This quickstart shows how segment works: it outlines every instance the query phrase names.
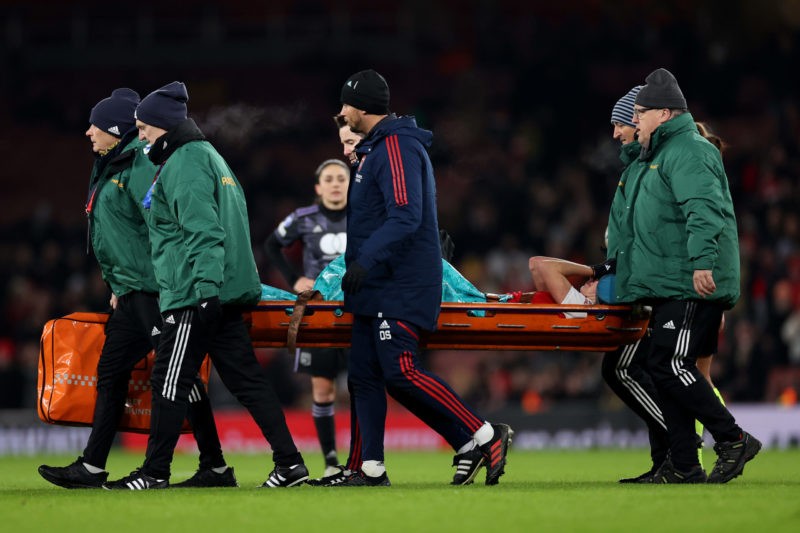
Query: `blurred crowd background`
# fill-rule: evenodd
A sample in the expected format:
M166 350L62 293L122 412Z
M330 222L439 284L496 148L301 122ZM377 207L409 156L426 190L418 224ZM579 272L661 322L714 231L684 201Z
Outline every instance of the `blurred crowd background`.
M611 137L610 113L614 102L658 66L675 73L695 118L706 122L726 143L724 158L738 217L742 267L742 298L728 314L713 367L714 380L728 401L794 403L800 384L800 88L800 1L652 1L646 0L545 2L412 0L396 3L353 0L178 2L111 4L98 1L11 1L0 2L0 76L3 188L0 216L0 408L34 406L39 336L45 320L79 310L106 310L109 293L86 246L85 197L92 156L85 134L90 108L117 87L128 86L144 95L170 81L181 80L189 86L189 112L234 169L248 196L253 244L263 283L286 288L281 276L267 263L262 243L286 214L313 201L313 171L321 160L342 155L332 117L338 111L340 84L357 69L375 68L388 79L395 113L416 115L419 125L435 132L431 154L438 181L440 223L456 241L454 265L479 288L490 293L531 289L527 257L543 254L591 263L602 261L601 242L619 173L618 144ZM615 400L601 380L599 353L438 351L426 354L427 364L484 412L510 408L539 413L555 402L583 399L614 407ZM259 357L276 381L286 406L309 405L308 379L291 374L292 358L282 350L259 350Z

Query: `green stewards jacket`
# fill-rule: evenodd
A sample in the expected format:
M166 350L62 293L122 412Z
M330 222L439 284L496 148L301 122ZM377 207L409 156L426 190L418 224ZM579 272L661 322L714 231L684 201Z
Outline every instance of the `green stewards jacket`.
M135 129L122 139L117 147L108 154L96 160L92 173L87 207L92 247L100 266L103 278L118 297L133 291L157 293L158 289L150 256L150 246L145 218L145 211L141 204L141 199L151 184L155 168L142 151L144 143L137 140Z
M164 311L197 305L201 299L218 296L222 304L253 304L259 301L261 287L251 246L246 200L240 184L224 160L203 135L190 118L160 137L150 151L150 158L158 167L155 182L144 200L145 205L149 204L150 214L149 220L153 262L160 291L160 309Z
M633 160L635 147L623 147L622 158L628 165L620 181L611 210L609 225L609 254L617 259L616 295L618 304L660 298L680 300L701 298L693 289L693 274L695 270L712 270L717 289L706 301L714 301L730 309L740 296L740 270L737 226L727 178L718 149L700 135L690 113L684 113L659 126L652 135L649 150L644 150Z

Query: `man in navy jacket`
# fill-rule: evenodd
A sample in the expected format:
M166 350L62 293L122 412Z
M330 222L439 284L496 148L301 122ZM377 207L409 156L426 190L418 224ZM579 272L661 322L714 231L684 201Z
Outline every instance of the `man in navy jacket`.
M453 465L458 467L452 483L458 485L471 483L480 467L486 464L486 485L497 484L504 470L511 428L504 424L490 424L462 401L456 393L437 376L422 368L418 359L420 332L435 330L441 303L442 272L434 174L426 149L431 144L432 132L418 128L413 117L399 117L389 113L389 88L384 78L372 69L352 75L344 84L341 95L342 108L340 113L352 131L366 135L356 149L359 161L348 192L346 270L342 282L346 310L354 315L349 373L363 441L362 470L339 486L390 485L385 467L383 444L387 401L384 388L403 405L446 439L456 452Z

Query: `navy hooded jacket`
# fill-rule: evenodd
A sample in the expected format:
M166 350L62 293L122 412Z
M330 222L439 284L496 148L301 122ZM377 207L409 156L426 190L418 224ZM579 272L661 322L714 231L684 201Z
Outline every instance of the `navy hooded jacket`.
M358 263L369 272L358 294L345 294L345 310L355 314L404 320L431 331L435 329L441 305L442 277L441 253L438 232L435 178L426 149L432 142L432 132L418 128L414 118L390 115L378 123L357 147L360 163L349 187L347 209L347 245L345 255L346 264Z

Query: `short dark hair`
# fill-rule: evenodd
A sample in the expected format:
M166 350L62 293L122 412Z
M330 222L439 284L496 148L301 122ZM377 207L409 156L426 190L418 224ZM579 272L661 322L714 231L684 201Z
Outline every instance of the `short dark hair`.
M347 123L344 116L339 114L333 116L333 119L338 129L340 129L348 125L347 124Z

